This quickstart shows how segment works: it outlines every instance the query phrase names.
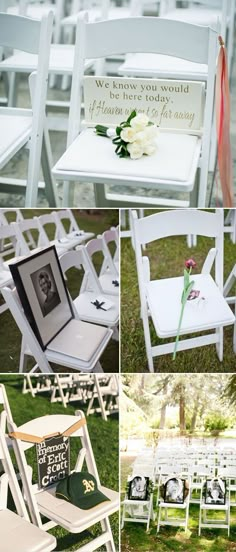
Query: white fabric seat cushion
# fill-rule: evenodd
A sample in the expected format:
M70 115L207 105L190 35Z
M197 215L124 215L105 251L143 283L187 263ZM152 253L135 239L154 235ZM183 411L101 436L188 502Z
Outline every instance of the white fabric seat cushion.
M209 26L215 28L219 19L220 22L222 18L222 14L221 10L210 9L203 7L200 8L179 8L172 10L166 14L161 17L163 18L187 22L193 24L198 25Z
M72 504L64 500L59 499L55 497L55 488L50 490L41 492L36 495L36 499L41 513L50 519L51 519L72 533L79 533L83 531L105 517L110 515L119 509L119 493L99 485L99 490L107 496L110 500L102 503L88 510L83 510Z
M151 156L144 156L137 160L133 160L125 158L120 159L115 152L115 146L110 139L96 135L94 129L89 128L81 132L68 149L58 161L53 170L57 175L57 171L69 172L73 171L80 173L88 173L92 176L102 176L125 179L137 179L161 181L177 181L186 187L186 191L193 188L192 174L197 167L198 159L196 161L196 150L199 159L199 140L196 136L166 132L160 132L158 136L157 152Z
M48 552L56 548L56 540L53 536L30 523L12 511L6 509L0 511L1 538L0 541L0 552Z
M190 80L206 79L207 77L208 69L206 64L201 64L178 58L159 54L136 53L128 55L124 63L119 68L118 73L124 76L137 76L145 78L150 78L154 77L165 78L170 77L179 79L187 77Z
M49 73L60 74L65 74L72 75L74 59L74 45L52 44L50 48L49 69ZM38 55L15 50L13 55L7 57L4 61L0 62L0 70L10 71L14 70L17 72L29 73L37 69L38 61ZM85 60L85 70L93 66L93 60Z
M15 153L27 142L31 132L32 124L32 116L27 116L27 109L26 112L26 116L18 115L17 112L18 110L11 111L12 114L6 114L6 107L2 111L0 107L0 126L1 130L0 137L0 169L5 164L8 153L11 157Z
M211 275L205 274L191 275L191 277L195 282L193 289L200 290L200 296L205 297L205 301L196 299L187 302L184 312L180 333L183 334L211 329L222 326L234 324L235 318L231 310L215 283ZM155 328L158 336L163 337L167 337L176 336L181 309L181 297L183 289L183 277L177 277L148 282L146 286L147 301Z
M94 292L87 291L80 294L74 301L74 305L77 311L80 318L85 321L92 322L103 325L114 326L118 323L119 317L119 297L117 296L104 295L104 299L111 301L115 305L106 311L101 310L96 308L91 302L95 301L99 294Z

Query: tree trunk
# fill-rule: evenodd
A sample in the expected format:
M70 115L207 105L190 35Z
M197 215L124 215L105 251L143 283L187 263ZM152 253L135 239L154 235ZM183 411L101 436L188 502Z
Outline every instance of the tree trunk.
M193 413L191 421L191 425L190 429L192 433L193 431L194 433L196 424L197 419L199 404L199 395L197 395L196 400L194 402L194 406Z
M160 425L160 429L164 429L165 428L166 412L167 405L168 404L164 403L161 408Z
M185 431L186 427L185 418L185 386L182 384L181 383L179 390L179 417L180 427L180 431Z

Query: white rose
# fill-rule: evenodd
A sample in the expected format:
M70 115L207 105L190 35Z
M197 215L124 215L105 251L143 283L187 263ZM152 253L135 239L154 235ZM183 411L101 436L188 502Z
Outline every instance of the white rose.
M130 127L127 127L123 129L120 134L121 139L125 141L126 142L131 143L135 141L136 132L135 129L134 129Z
M131 127L136 129L137 131L139 130L143 130L148 124L149 120L147 116L143 113L140 113L134 117L130 122Z
M156 151L157 147L155 143L151 142L149 142L143 146L143 153L146 155L153 155Z
M159 132L159 131L156 125L148 125L144 130L145 135L148 141L155 139L158 136Z
M130 154L131 159L138 159L142 157L143 153L143 148L140 142L134 142L127 145L127 149Z

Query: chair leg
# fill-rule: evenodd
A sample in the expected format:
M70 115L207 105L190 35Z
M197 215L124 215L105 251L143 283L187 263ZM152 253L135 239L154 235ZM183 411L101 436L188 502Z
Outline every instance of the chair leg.
M17 101L17 92L18 76L15 72L11 72L9 76L9 81L8 100L8 107L16 107Z
M217 355L221 363L223 360L223 327L221 327L216 329L216 333L218 334L219 340L217 344L216 342L216 349Z
M95 202L96 207L104 207L109 206L109 202L106 198L105 187L105 185L101 184L94 184L94 188Z
M161 506L159 506L158 520L157 527L157 533L159 532L160 528L161 514Z
M101 521L101 525L104 532L105 531L109 533L109 537L110 537L109 541L105 544L107 552L116 552L113 537L112 532L111 530L109 518L106 518Z
M100 362L98 361L94 368L93 368L92 372L97 373L104 373L103 369Z
M122 530L124 526L125 512L126 511L125 504L123 504L123 508L121 522L121 528Z
M151 345L150 334L148 317L145 315L143 316L142 316L144 332L145 343L146 345L146 350L148 362L149 371L152 372L154 372L154 367L152 353L151 349Z
M233 350L236 355L236 322L234 325L233 340Z
M48 130L46 126L45 126L43 134L42 151L41 162L43 174L45 185L45 194L47 198L50 207L59 207L59 202L56 183L55 184L54 178L51 171L52 163L52 157L50 140Z
M23 338L22 338L20 355L19 368L19 373L23 373L27 371L27 364L28 356L25 354L26 344Z

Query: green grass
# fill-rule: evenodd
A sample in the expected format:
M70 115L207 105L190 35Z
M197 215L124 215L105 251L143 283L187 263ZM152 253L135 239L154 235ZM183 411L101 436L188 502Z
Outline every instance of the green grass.
M145 524L133 523L125 523L124 529L121 532L121 552L136 552L141 549L144 552L204 552L236 552L236 508L231 508L231 530L229 539L226 530L218 529L203 529L200 539L198 535L199 505L195 504L190 505L189 522L189 529L186 535L183 528L165 527L161 527L160 532L156 534L157 526L157 520L151 522L150 531L146 532ZM122 496L124 497L127 475L131 473L131 465L134 461L134 457L127 456L122 458L121 463L121 482ZM156 513L156 491L154 494L154 513Z
M21 341L21 334L10 312L8 311L1 314L0 323L0 341L1 345L0 352L0 372L18 372ZM113 225L117 225L119 221L119 215L118 210L101 210L90 214L86 211L73 210L74 214L79 224L80 228L88 232L93 232L96 236L102 233ZM119 368L119 343L111 339L101 358L102 367L105 372L118 372ZM73 299L78 295L82 279L82 271L72 269L67 273L68 278L67 285ZM44 209L34 209L36 210L24 209L24 218L30 218L52 211ZM102 262L102 255L96 254L94 257L95 267L98 272ZM69 370L57 365L52 367L56 373ZM48 228L49 238L53 239L53 226ZM14 220L14 214L9 212L9 221ZM0 304L4 303L1 297L0 299ZM32 234L36 237L34 230Z
M140 303L135 258L130 239L121 239L121 331L122 339L121 346L122 372L147 372L148 369L142 322L140 316ZM192 256L197 263L197 272L200 272L204 261L209 250L213 245L213 240L209 238L198 237L197 248L188 249L185 237L173 237L162 240L151 242L143 254L149 257L151 269L151 279L183 275L184 261ZM226 372L235 371L235 355L232 348L233 332L232 326L224 329L224 359L221 364L218 359L214 345L196 348L192 350L177 352L176 361L172 362L172 354L154 358L154 367L159 372ZM224 279L226 279L235 264L236 252L236 245L232 244L227 234L225 240L224 267ZM172 339L166 340L158 338L152 324L150 324L152 345L164 344L174 340ZM231 295L236 294L233 289Z
M119 430L118 417L115 415L109 416L107 422L103 421L100 415L92 415L87 418L88 429L98 471L102 484L117 491L119 487L119 457L118 448ZM46 394L37 395L34 399L30 394L22 395L21 391L23 383L23 376L7 375L1 375L1 383L5 384L8 397L14 421L18 426L33 418L49 414L64 414L73 415L76 409L84 409L83 405L79 403L73 403L73 406L69 405L66 410L60 403L50 403L49 398ZM101 533L100 524L96 524L95 526L79 535L73 535L59 527L55 528L50 531L57 539L57 551L70 551L75 550L90 540L90 535L97 536ZM116 547L118 551L119 533L119 516L117 512L111 516L110 520ZM37 467L34 447L27 452L28 463L33 466L33 478L36 482L37 476ZM78 452L78 445L80 440L76 438L71 438L71 466L74 467ZM103 546L100 550L106 550Z

